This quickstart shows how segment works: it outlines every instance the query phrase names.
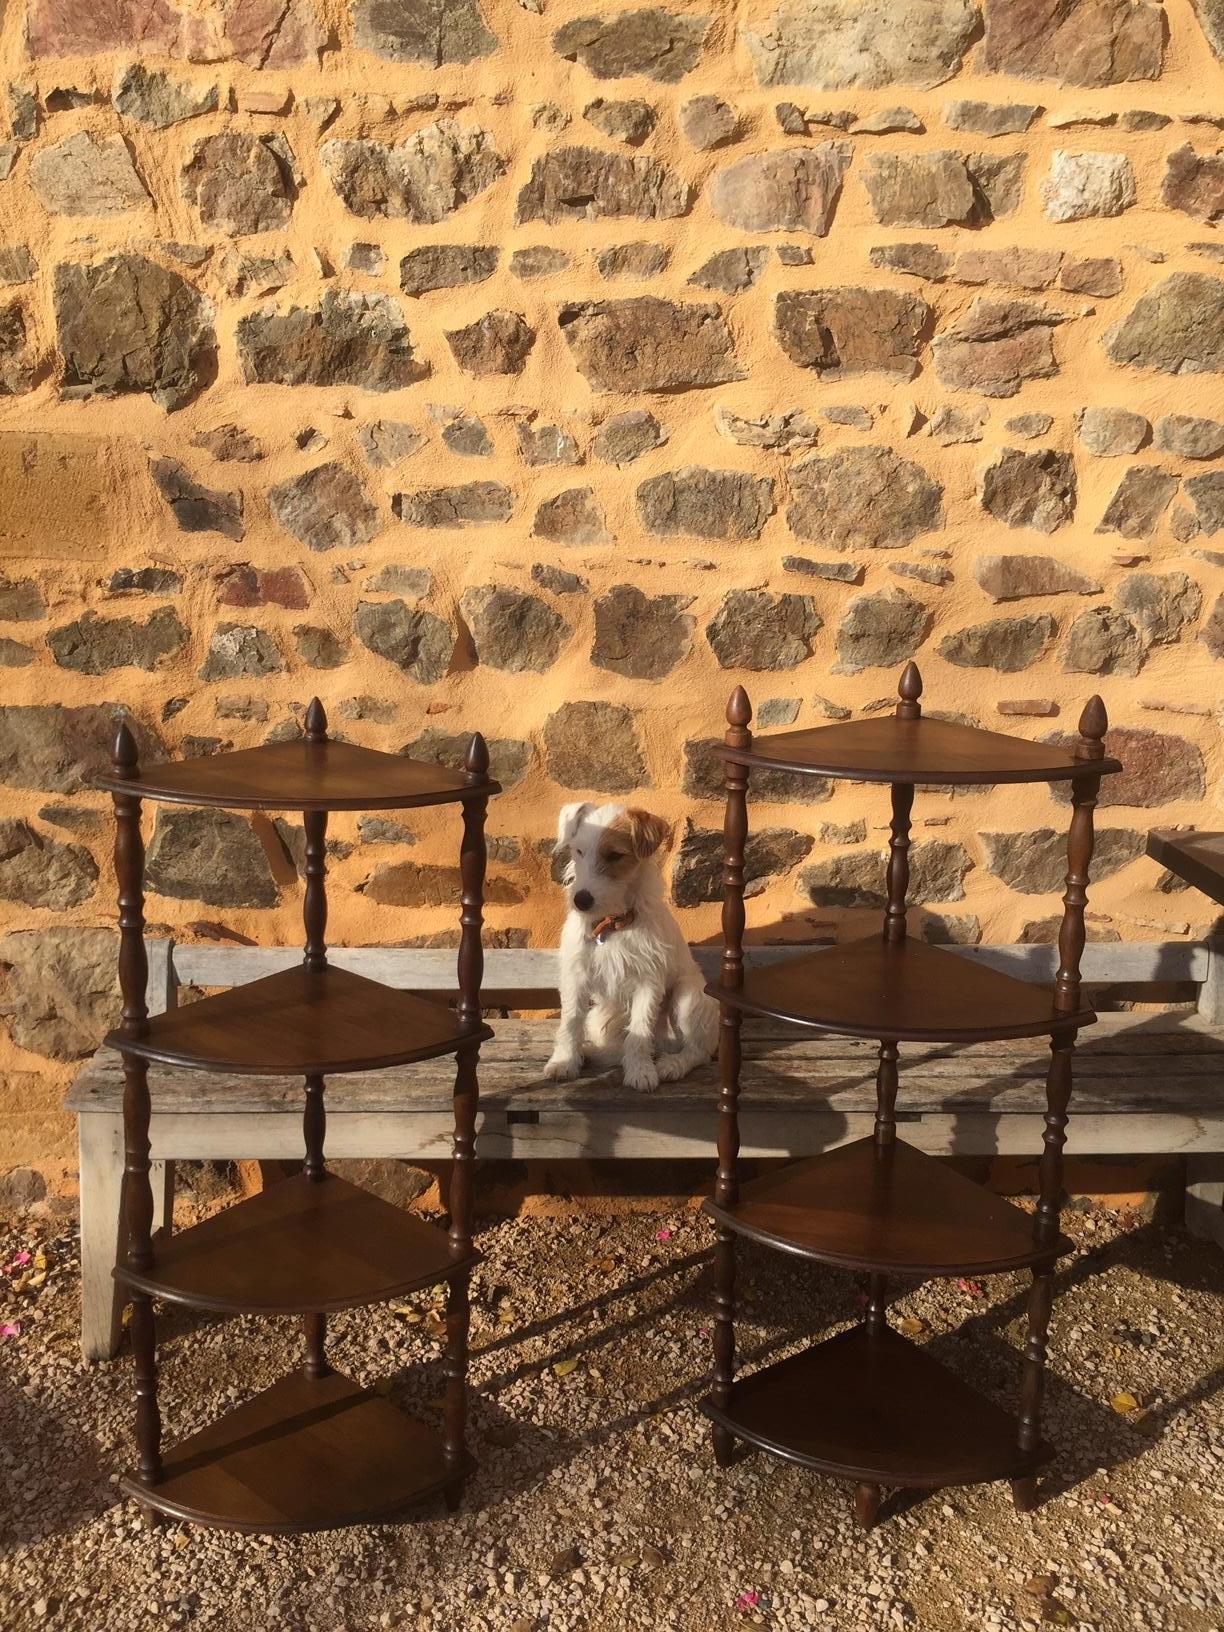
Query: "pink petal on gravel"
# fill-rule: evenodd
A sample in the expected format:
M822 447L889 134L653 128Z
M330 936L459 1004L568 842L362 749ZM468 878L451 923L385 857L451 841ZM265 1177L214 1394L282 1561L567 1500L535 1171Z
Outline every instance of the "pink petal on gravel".
M14 1322L4 1322L0 1324L0 1338L15 1338L20 1336L21 1331L21 1327L20 1323Z

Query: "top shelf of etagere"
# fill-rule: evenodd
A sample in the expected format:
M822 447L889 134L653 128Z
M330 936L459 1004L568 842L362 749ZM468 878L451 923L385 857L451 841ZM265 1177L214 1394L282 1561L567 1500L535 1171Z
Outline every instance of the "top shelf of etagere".
M1074 751L920 714L921 677L914 663L908 664L899 687L901 701L896 714L753 738L749 746L718 745L713 751L719 758L747 766L879 783L987 785L1001 783L1049 782L1116 773L1123 768L1115 758L1079 758ZM748 727L747 698L743 702L744 719L730 723Z
M304 734L300 739L182 761L133 768L129 776L114 768L95 777L95 787L154 801L235 809L322 811L396 809L443 804L500 793L500 785L487 777L329 739L325 712L316 697L307 711Z

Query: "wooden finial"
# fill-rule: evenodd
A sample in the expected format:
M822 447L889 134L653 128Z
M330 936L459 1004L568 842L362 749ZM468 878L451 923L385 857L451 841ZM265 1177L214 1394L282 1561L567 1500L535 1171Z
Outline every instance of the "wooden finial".
M907 664L901 675L898 687L899 701L896 708L896 718L901 719L918 719L921 714L920 698L922 693L922 678L917 665L911 660Z
M488 779L490 757L486 742L481 732L475 732L470 739L466 752L464 761L465 779L470 783L479 783Z
M327 741L327 717L320 699L316 696L311 701L305 714L304 731L306 743L318 745Z
M127 710L122 708L119 712L119 721L112 751L112 768L116 776L131 779L137 775L139 760L138 748L134 736L127 723Z
M736 687L729 698L726 713L726 720L729 725L743 728L750 724L753 711L746 689L742 685Z
M730 696L726 711L727 728L724 738L726 745L733 748L747 748L751 746L752 734L749 727L752 716L752 707L747 693L743 686L737 686Z
M1108 729L1108 716L1102 697L1093 694L1086 703L1079 720L1080 739L1075 748L1075 758L1085 760L1096 760L1104 757L1104 738Z

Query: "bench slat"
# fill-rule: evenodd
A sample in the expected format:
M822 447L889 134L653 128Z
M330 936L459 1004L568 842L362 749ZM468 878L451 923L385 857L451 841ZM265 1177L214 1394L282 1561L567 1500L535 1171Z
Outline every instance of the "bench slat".
M1141 1111L1205 1113L1224 1119L1224 1035L1207 1027L1194 1013L1160 1016L1130 1014L1104 1017L1077 1049L1074 1110L1126 1115ZM541 1072L553 1038L548 1022L505 1021L482 1053L481 1097L484 1108L550 1114L565 1112L648 1121L671 1110L710 1108L717 1094L715 1067L704 1067L684 1081L644 1095L626 1091L616 1070L562 1084L543 1082ZM818 1038L790 1027L745 1027L743 1086L746 1104L794 1108L822 1103L841 1109L865 1110L874 1106L875 1046L856 1039ZM902 1048L900 1109L908 1114L966 1105L980 1111L1032 1111L1044 1106L1045 1045L996 1042L955 1049L939 1044ZM149 1077L154 1106L161 1113L254 1112L301 1107L302 1087L299 1078L256 1078L153 1066ZM454 1066L445 1057L403 1070L348 1074L329 1079L326 1098L331 1112L450 1112ZM82 1071L67 1098L68 1109L78 1112L117 1110L123 1099L119 1056L103 1050Z

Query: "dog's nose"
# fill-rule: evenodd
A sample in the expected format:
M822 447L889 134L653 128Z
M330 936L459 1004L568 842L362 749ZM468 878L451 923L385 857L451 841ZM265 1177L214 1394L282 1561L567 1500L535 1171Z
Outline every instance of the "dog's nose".
M573 902L575 907L580 911L584 912L588 910L592 907L594 898L588 890L580 890L574 893Z

